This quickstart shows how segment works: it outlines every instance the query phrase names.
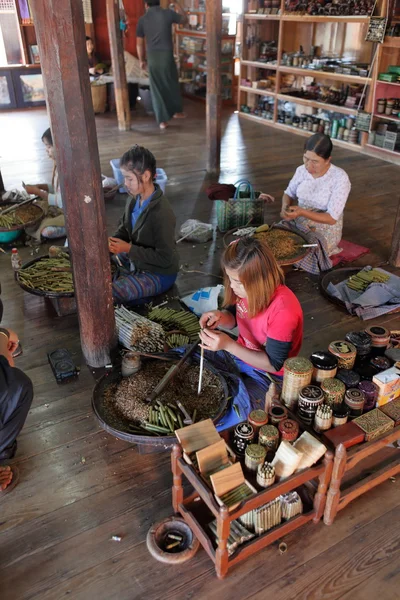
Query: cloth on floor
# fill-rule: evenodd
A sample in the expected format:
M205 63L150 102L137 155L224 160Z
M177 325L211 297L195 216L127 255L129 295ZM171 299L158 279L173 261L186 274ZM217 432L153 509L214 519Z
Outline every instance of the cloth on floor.
M302 259L296 263L296 267L309 273L317 275L322 271L329 271L332 267L332 262L328 254L327 243L324 236L312 230L306 224L302 224L297 218L295 225L293 221L287 221L283 220L277 224L295 232L300 231L306 236L308 244L318 244L318 246L314 248Z
M385 283L371 283L365 291L361 293L351 289L346 285L347 279L335 285L330 283L327 288L328 293L344 302L350 314L356 315L364 320L372 319L394 311L396 309L400 309L400 277L392 274L378 267L377 270L389 276L389 280ZM371 267L365 267L365 271L371 269Z
M370 249L366 247L359 245L353 243L342 239L338 245L341 250L341 252L330 257L330 258L334 267L340 263L343 264L347 263L352 262L365 255L369 253Z
M216 183L209 186L206 190L206 194L210 200L222 200L227 201L231 198L233 198L236 191L236 187L232 184L222 184Z

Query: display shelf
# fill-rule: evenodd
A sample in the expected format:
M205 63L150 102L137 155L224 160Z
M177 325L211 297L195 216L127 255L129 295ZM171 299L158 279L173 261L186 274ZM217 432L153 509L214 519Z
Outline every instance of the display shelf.
M377 80L376 83L377 87L379 85L383 85L387 86L387 85L396 87L400 89L400 83L392 82L387 82L379 80Z
M262 122L263 124L266 120L269 124L273 125L273 124L272 120L264 119L266 118L261 117L247 113L243 112L244 111L239 111L240 116L247 119L257 122Z
M267 90L256 89L251 87L241 86L240 87L240 91L259 95L266 96L270 96L274 97L276 96L276 92L274 92Z
M247 60L242 60L241 63L242 65L266 69L275 70L278 68L276 64L271 64L257 61Z
M400 118L396 117L392 117L384 115L385 114L374 113L374 118L378 118L384 120L394 122L400 124Z
M311 69L305 69L293 67L285 66L279 66L279 70L284 73L299 75L304 77L309 76L316 78L329 79L345 83L350 83L369 84L372 82L372 78L335 73L322 71Z
M192 466L184 460L181 446L175 445L172 451L172 467L173 477L172 500L174 511L180 514L188 524L215 565L217 575L220 579L225 576L230 568L288 533L297 529L312 520L316 523L320 520L324 510L327 488L331 478L333 453L329 449L320 464L302 471L257 493L248 499L241 502L237 508L229 512L227 507L218 505L212 491ZM304 512L240 546L232 556L228 556L227 541L230 530L230 523L245 514L275 499L282 494L295 490L300 491L304 483L318 481L317 490L311 503L303 497ZM214 545L207 532L207 526L214 517L217 521L217 526L219 534L218 547ZM183 475L195 490L192 494L185 498L182 482ZM255 480L255 474L246 472L246 476L249 481Z
M384 148L379 147L372 144L368 144L368 142L365 146L370 149L371 149L375 151L383 152L398 158L400 159L400 153L399 151L391 150Z
M282 20L288 22L296 22L319 23L363 23L367 24L369 21L369 17L365 15L343 16L324 16L302 15L282 14Z
M178 29L178 27L175 31L175 34L188 36L199 37L206 37L208 32L204 31L190 30L182 29ZM222 34L221 39L225 40L226 39L235 39L235 35Z
M244 13L244 18L248 20L266 20L264 21L271 20L280 20L281 16L279 14L271 15L251 13Z
M400 37L392 37L386 36L384 40L383 47L391 48L395 48L400 49Z
M333 471L324 512L324 524L331 525L334 521L337 513L358 497L400 472L400 452L398 448L387 448L388 445L400 439L400 426L397 426L388 433L376 440L360 444L347 450L342 444L336 447Z
M357 109L350 108L342 106L339 106L322 102L315 101L302 98L294 97L289 95L277 93L278 100L296 103L313 108L318 108L327 110L333 112L338 112L349 115L357 115Z
M352 144L352 143L334 138L331 138L332 143L334 146L341 147L357 151L357 150L361 151L362 148L360 144ZM302 135L308 137L312 135L312 132L308 131L288 125L280 123L275 123L279 128Z

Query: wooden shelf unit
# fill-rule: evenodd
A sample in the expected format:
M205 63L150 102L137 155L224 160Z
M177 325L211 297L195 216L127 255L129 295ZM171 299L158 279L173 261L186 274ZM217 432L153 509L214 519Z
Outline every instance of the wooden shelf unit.
M333 453L329 450L320 464L304 470L258 493L242 503L235 509L229 512L227 507L218 504L211 490L191 465L187 464L183 457L181 445L174 445L171 458L173 478L172 501L175 513L179 513L191 528L210 558L214 562L217 576L222 579L231 567L294 530L311 521L318 523L325 509L326 491L331 478ZM312 505L305 506L306 511L244 544L231 556L228 555L227 545L230 529L230 523L246 513L261 506L283 494L299 488L304 484L315 480L319 481ZM218 541L218 547L214 547L213 542L208 533L207 526L215 517L217 521ZM183 474L194 489L193 493L185 498L182 482Z
M334 465L324 513L324 524L331 525L334 521L337 513L358 497L390 478L400 473L400 449L387 447L390 443L400 440L400 425L376 440L360 444L347 450L342 444L337 447L335 452Z
M331 86L334 82L345 85L358 84L365 87L365 110L373 115L372 123L376 120L375 98L377 85L384 82L377 81L378 65L386 61L389 54L392 58L391 64L400 64L400 38L386 37L383 44L374 44L364 41L370 18L366 16L315 16L284 13L285 1L282 0L280 14L268 15L245 12L243 16L243 38L238 91L238 111L240 116L268 126L306 136L312 135L309 131L278 122L278 107L280 102L285 101L305 107L304 113L314 114L320 109L344 115L357 115L357 107L338 106L308 99L294 97L281 92L284 79L291 75L297 78L311 78ZM322 46L323 53L342 56L371 64L375 47L379 55L368 77L320 71L298 67L282 65L282 53L298 51L300 44L306 49L306 55L310 46ZM243 78L255 82L258 69L269 69L275 73L275 94L266 91L264 96L274 96L273 119L268 119L252 114L241 112L241 105L245 104L252 108L258 104L257 95L262 95L262 91L241 85ZM264 40L276 40L278 51L276 64L270 65L259 61L254 47L246 45L246 32L249 27L257 27L261 33L256 38ZM368 142L368 133L360 132L360 143L356 145L342 140L331 139L334 145L376 156L388 161L400 164L400 153L372 146ZM374 13L385 17L386 11L385 0L381 0ZM391 84L393 88L400 92L400 84Z

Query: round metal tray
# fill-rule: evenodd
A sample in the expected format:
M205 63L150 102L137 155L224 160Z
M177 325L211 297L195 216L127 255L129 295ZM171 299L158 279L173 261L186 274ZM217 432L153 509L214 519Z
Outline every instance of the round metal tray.
M30 288L22 283L19 278L19 271L15 271L15 279L19 286L25 291L31 294L47 298L71 298L75 296L75 292L56 292L39 290L34 288ZM22 271L26 268L44 259L49 258L48 254L41 256L36 258L28 262L23 264L20 270ZM68 253L68 249L66 248L62 250Z
M281 266L288 266L296 263L301 260L311 252L312 248L300 248L298 254L291 258L281 259L277 259L278 264ZM295 230L289 230L283 226L276 224L278 225L272 225L270 229L279 229L299 238L298 242L299 244L308 243L308 241L304 233L297 229ZM241 228L236 228L233 229L226 232L223 239L225 248L233 241L241 238L237 236L232 235Z
M343 301L331 295L327 288L331 282L334 286L347 279L352 275L360 271L363 267L346 267L332 270L323 274L319 281L319 287L322 295L331 302L340 308L345 312L349 314L345 304ZM400 308L397 308L385 314L394 314L400 312Z
M37 208L38 215L36 218L22 224L16 225L9 228L0 227L0 231L1 233L13 231L17 231L22 230L28 227L31 227L39 223L42 219L44 215L44 211L41 207L37 205L33 205L36 210ZM2 202L1 206L1 210L5 209L9 207L14 203L4 203L4 206ZM18 208L18 204L14 205Z
M97 419L100 425L104 430L118 438L139 445L157 447L166 449L172 447L176 442L176 438L174 435L157 437L149 435L140 435L130 432L129 427L129 421L118 415L114 416L111 423L108 415L105 414L103 402L103 395L105 390L109 385L121 381L122 377L121 373L119 369L115 369L102 377L95 385L92 395L92 408ZM215 424L224 413L227 406L229 394L228 386L226 381L216 369L205 358L204 366L218 376L222 384L223 390L223 397L219 409L212 419ZM186 363L198 362L195 356ZM167 364L173 364L170 360ZM141 359L144 360L153 360L151 359Z

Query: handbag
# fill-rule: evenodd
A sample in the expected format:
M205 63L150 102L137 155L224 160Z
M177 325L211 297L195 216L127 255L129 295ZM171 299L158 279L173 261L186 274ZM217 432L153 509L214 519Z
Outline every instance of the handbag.
M217 210L217 222L218 228L222 233L237 227L241 227L249 225L260 225L264 223L264 200L258 199L260 192L255 192L253 187L248 180L243 179L235 183L236 191L233 198L227 201L221 200L216 200Z

